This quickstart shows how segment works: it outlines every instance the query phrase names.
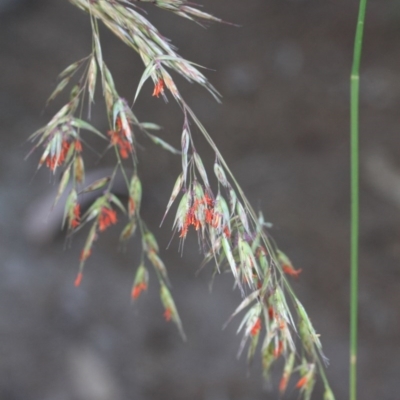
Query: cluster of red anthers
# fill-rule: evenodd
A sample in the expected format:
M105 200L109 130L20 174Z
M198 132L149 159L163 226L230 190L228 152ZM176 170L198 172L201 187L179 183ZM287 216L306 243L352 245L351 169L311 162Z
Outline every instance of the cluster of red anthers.
M116 224L117 220L117 218L116 211L111 208L105 207L104 206L101 210L98 222L99 224L99 229L101 232L107 229L110 225L115 224Z
M98 220L98 225L100 233L104 231L111 225L116 224L117 220L117 216L116 211L111 208L106 207L102 207L100 213ZM80 205L76 204L73 209L73 217L70 222L70 225L73 229L79 226L81 218L80 213Z
M75 205L73 211L73 217L70 222L70 225L72 229L73 229L77 228L80 224L80 204L78 203L76 204Z
M262 320L258 317L256 321L252 327L250 331L251 336L255 336L259 334L260 331L262 326L261 321Z
M268 308L268 312L269 320L273 322L274 318L277 323L277 326L279 330L283 330L285 327L285 323L274 310L271 306ZM250 332L250 336L254 336L258 335L261 330L262 326L262 321L260 317L258 317L252 326ZM282 354L283 350L283 342L280 340L277 345L277 346L274 350L274 357L277 358Z
M195 228L196 231L203 226L208 225L214 228L218 228L221 222L221 217L220 213L214 211L215 201L206 193L202 199L195 199L192 205L187 212L184 221L182 228L181 226L180 237L182 238L186 237L188 230L191 225ZM226 225L223 229L223 231L226 237L230 237L230 233L229 229ZM205 208L203 213L199 213L198 210L200 206ZM199 218L200 214L202 216Z
M63 164L65 160L71 145L69 141L65 140L63 140L61 145L61 149L58 154L50 155L48 155L45 159L46 165L51 171L55 171L55 169ZM75 149L78 153L82 151L82 145L80 141L75 139L74 143Z
M58 166L62 165L65 159L69 149L70 145L65 139L62 143L61 150L58 155L56 154L52 156L47 156L46 161L46 165L50 170L54 171Z
M118 147L120 155L123 159L128 158L130 153L132 153L133 149L132 143L128 139L132 133L126 131L123 127L123 125L120 117L118 116L116 120L116 130L111 130L107 132L110 137L111 144Z
M171 320L172 316L172 310L170 308L166 308L164 313L163 315L166 321L169 322Z
M100 211L98 218L98 229L102 232L106 230L111 224L116 224L117 220L117 216L116 211L111 208L112 207L103 206ZM74 208L74 218L71 222L72 227L79 225L80 221L80 217L79 213L80 209L77 204ZM86 248L82 250L80 257L80 261L82 262L86 260L90 257L91 253L91 248ZM97 233L94 234L92 242L97 239Z
M277 329L282 332L286 328L286 324L285 322L274 309L271 305L268 308L268 323L272 324L271 329ZM280 393L283 394L286 389L291 375L294 358L293 358L291 366L289 368L285 368L284 372L280 381L279 388ZM262 318L258 316L252 324L249 332L252 337L257 337L262 329ZM296 388L303 389L309 383L313 376L311 369L306 373L298 380L296 384ZM271 354L276 360L283 354L285 345L284 346L284 342L281 338L280 340L278 340L273 349ZM294 357L294 354L291 355Z
M152 96L159 97L159 95L163 93L164 92L164 88L165 84L163 79L161 78L156 82Z
M283 264L282 267L284 273L295 278L298 278L299 275L302 271L302 269L294 269L292 265L288 264Z
M147 284L144 282L140 282L133 287L131 295L132 299L138 299L142 292L147 290Z

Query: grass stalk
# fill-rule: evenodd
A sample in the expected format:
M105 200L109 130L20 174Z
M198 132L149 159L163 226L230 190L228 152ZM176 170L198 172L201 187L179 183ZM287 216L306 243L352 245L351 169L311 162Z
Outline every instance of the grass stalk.
M350 267L351 271L350 276L350 365L349 378L349 400L357 400L357 358L358 318L358 278L359 246L359 75L365 17L367 0L360 0L359 5L359 11L355 37L353 61L350 80L351 84L350 104L351 116L351 137L350 141L351 149L350 161L351 165L351 258Z

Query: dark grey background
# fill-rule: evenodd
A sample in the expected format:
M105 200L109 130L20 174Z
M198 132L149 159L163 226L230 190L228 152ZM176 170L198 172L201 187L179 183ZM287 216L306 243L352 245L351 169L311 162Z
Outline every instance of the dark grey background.
M212 400L278 398L277 392L267 392L260 377L259 358L248 375L244 359L235 359L240 338L235 335L238 319L224 331L220 329L240 300L229 276L217 276L212 293L207 289L211 276L210 268L195 276L201 261L195 237L187 241L182 257L178 255L176 239L167 251L173 214L159 231L158 226L180 167L180 161L140 138L140 171L144 187L143 215L158 236L163 258L169 270L175 296L189 340L182 344L174 326L163 321L155 276L137 308L130 305L129 295L140 247L134 241L125 252L118 252L118 228L110 229L98 242L86 268L82 286L77 290L73 284L86 231L78 234L67 251L63 235L52 231L46 240L41 235L45 228L33 222L32 216L44 222L49 213L31 207L47 192L55 189L54 180L46 169L35 174L38 155L23 161L30 148L26 141L29 134L46 123L63 99L41 114L59 72L71 63L89 53L91 46L89 19L66 1L31 0L0 3L0 399L48 400L195 399ZM255 207L263 210L266 219L274 224L272 235L303 272L299 281L292 284L309 312L331 361L327 372L338 400L347 398L348 370L349 146L349 79L357 6L356 1L277 0L205 1L206 11L243 26L212 25L207 30L171 15L146 7L150 18L164 35L172 39L184 57L211 68L206 74L223 95L223 105L217 105L205 91L182 82L182 92L209 130ZM400 6L397 1L369 1L361 79L361 173L360 348L359 359L360 399L397 399L400 376L399 318L400 204L399 125L400 90ZM143 69L133 53L103 29L102 34L104 56L114 74L121 95L131 99ZM165 126L162 135L178 147L182 118L176 106L150 97L152 86L147 84L134 110L141 120L153 121ZM107 130L100 99L91 119L99 129ZM196 144L203 158L213 161L213 155L197 133ZM96 156L86 164L86 169L96 168ZM280 373L276 369L272 382L276 388ZM113 159L106 157L100 165L111 165Z

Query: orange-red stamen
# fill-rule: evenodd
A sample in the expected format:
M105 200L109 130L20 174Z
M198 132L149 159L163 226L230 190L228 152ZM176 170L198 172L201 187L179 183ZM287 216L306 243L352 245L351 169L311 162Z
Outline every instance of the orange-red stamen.
M253 326L252 327L250 332L251 336L255 336L260 332L261 328L261 320L262 319L258 318L257 319Z
M80 225L80 206L78 203L74 206L73 213L74 218L72 219L70 224L73 229Z
M214 201L207 193L204 198L205 202L208 207L212 209L214 206Z
M309 377L307 375L303 376L298 382L297 381L296 388L301 388L305 386L308 383Z
M111 144L118 147L119 148L119 152L122 158L124 159L128 158L133 149L132 145L126 138L121 129L117 130L119 131L108 131L108 135L110 136L110 140ZM117 128L119 119L117 117Z
M164 80L161 78L160 78L155 85L154 90L152 95L157 97L164 92Z
M115 124L116 122L116 125L117 131L121 131L122 129L122 121L120 116L117 116L116 120Z
M299 275L302 271L302 269L295 269L290 265L286 264L282 266L283 272L288 275L292 276L296 278L298 278Z
M143 291L147 290L147 286L146 283L142 282L133 287L132 291L131 296L133 299L137 299Z
M205 212L205 219L206 223L211 225L214 217L213 210L211 209L206 209Z
M82 152L82 143L78 140L76 140L75 143L75 150L78 152Z
M117 220L116 211L110 208L104 207L101 210L99 218L99 230L102 231L106 230L111 224L116 224Z
M48 156L46 159L46 165L50 170L54 171L57 167L62 165L65 160L67 154L69 149L70 145L66 140L63 140L59 154L56 154L52 156Z
M83 273L81 272L80 271L77 275L77 276L74 282L75 287L81 286L80 285L83 277Z
M135 212L136 206L134 201L132 197L129 197L128 206L128 210L129 216L132 216Z
M172 310L170 308L166 308L164 313L164 317L167 322L169 322L171 320L172 316Z

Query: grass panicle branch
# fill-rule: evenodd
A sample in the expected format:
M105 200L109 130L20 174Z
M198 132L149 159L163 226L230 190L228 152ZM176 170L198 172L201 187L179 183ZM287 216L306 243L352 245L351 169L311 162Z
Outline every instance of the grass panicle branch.
M141 13L136 1L116 0L68 0L89 15L92 29L92 49L88 56L65 69L60 76L60 82L49 100L68 88L73 76L80 71L82 75L71 89L69 101L53 117L48 124L33 134L34 149L42 149L39 167L45 164L54 174L59 169L63 170L56 201L72 182L65 206L64 222L71 235L88 225L89 231L80 259L80 265L75 285L81 285L84 266L89 258L99 235L117 222L117 210L126 215L127 222L121 233L120 239L125 243L138 232L142 246L141 261L136 271L131 292L132 301L136 302L149 287L149 267L153 268L158 281L165 320L174 322L183 338L185 334L170 288L167 269L161 258L157 240L140 214L142 187L137 160L137 143L143 136L181 158L182 170L176 180L165 214L177 203L176 213L172 229L179 235L181 249L190 230L196 232L205 257L204 264L212 262L217 272L229 270L244 299L230 318L244 312L238 331L243 335L239 353L248 345L247 360L251 362L258 348L260 353L264 376L268 380L272 366L279 360L284 360L279 390L283 396L291 380L303 399L310 400L318 374L322 379L325 400L334 400L324 369L325 358L320 340L305 309L291 288L290 279L297 278L301 272L277 246L267 231L268 226L262 214L257 215L208 132L182 97L168 70L174 71L189 81L201 85L219 102L219 94L195 64L182 58L171 44ZM121 98L115 86L112 74L103 58L98 22L102 23L119 39L140 55L145 66L133 100L134 105L148 78L154 83L153 96L167 99L168 94L178 103L183 113L181 148L177 150L150 131L159 129L157 125L139 121L126 99ZM85 138L87 134L93 134L105 141L107 149L114 149L116 165L112 174L85 186L84 156L88 148ZM184 0L153 0L148 2L162 9L200 23L222 21L194 7ZM84 108L91 112L97 81L100 81L110 129L104 134L82 118ZM216 155L213 166L205 164L195 147L195 137L191 129L196 127ZM111 190L117 171L123 174L129 199L123 203ZM91 190L100 193L83 215L80 209L80 197ZM208 177L211 169L217 182Z

